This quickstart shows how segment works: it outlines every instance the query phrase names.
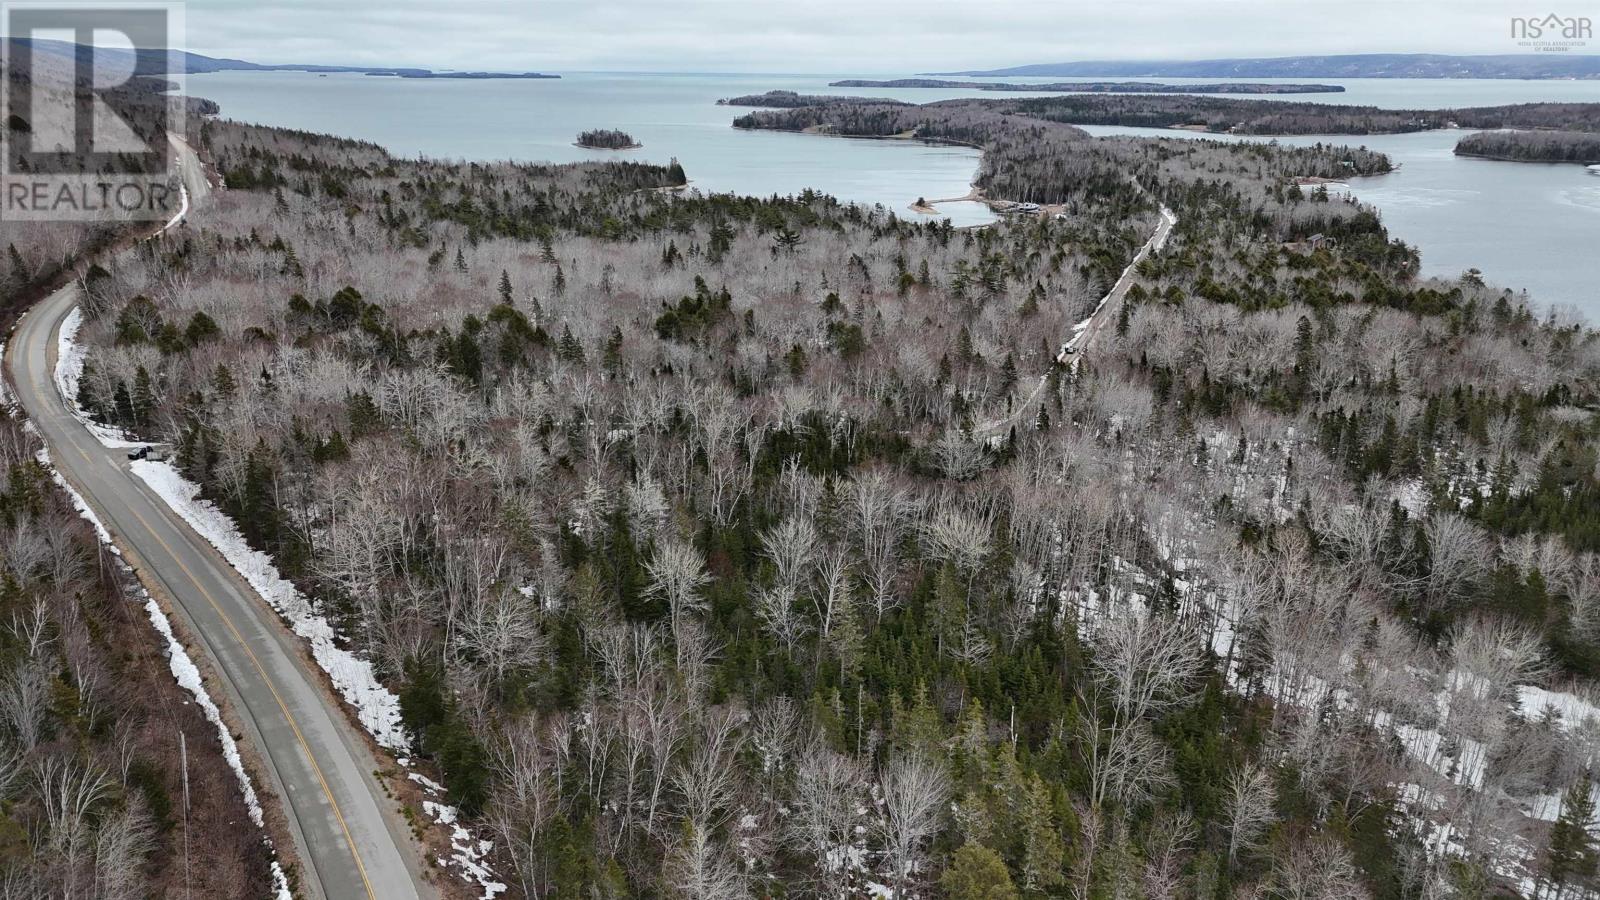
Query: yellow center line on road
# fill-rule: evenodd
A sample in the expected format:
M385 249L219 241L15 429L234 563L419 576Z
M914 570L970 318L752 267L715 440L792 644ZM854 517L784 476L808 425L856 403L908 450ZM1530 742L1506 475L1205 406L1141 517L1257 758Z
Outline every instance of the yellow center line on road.
M319 765L298 724L257 658L229 617L201 585L197 578L165 540L151 528L146 520L131 505L127 508L146 530L169 554L220 618L248 657L276 702L308 759L324 794L342 831L364 886L368 900L376 900L366 869L337 802Z

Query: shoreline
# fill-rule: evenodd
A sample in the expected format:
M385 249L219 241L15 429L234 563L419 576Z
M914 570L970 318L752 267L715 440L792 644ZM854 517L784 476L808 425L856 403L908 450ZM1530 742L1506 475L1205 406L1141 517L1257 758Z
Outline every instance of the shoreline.
M588 145L578 142L573 142L572 146L582 149L588 150L611 151L627 151L643 149L644 144L636 142L623 147L609 147Z
M1556 160L1529 158L1516 158L1499 155L1463 152L1458 149L1453 151L1454 155L1461 158L1513 163L1536 164L1559 166L1582 166L1588 171L1594 172L1600 161L1592 162L1573 160Z
M885 135L862 135L840 134L823 125L811 126L802 129L784 128L743 128L731 125L736 131L785 133L859 140L906 142L913 141L935 146L954 146L975 150L979 153L978 170L974 177L981 172L986 151L982 146L969 142L952 139L918 136L915 130ZM1005 202L986 197L975 181L970 182L967 195L909 204L906 208L920 215L937 216L942 215L935 207L940 203L977 202L983 204L995 217L993 222L958 227L963 229L988 227L1000 221L996 204Z

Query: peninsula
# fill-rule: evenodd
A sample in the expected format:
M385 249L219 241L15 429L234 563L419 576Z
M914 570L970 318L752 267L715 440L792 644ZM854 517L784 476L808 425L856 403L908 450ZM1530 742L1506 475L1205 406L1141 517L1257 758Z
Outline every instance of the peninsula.
M994 82L974 82L927 78L908 78L889 80L872 80L850 79L831 82L831 87L872 88L896 88L967 89L1006 92L1107 93L1238 94L1287 94L1340 93L1346 91L1343 86L1330 84L1225 82L1186 85L1151 82L1104 81L1082 82L1060 82L1037 84Z

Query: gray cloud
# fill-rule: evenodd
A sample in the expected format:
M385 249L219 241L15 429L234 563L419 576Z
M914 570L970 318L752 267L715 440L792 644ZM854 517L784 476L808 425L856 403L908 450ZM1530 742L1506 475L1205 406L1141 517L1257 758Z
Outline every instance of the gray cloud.
M1518 4L1427 0L1141 0L1136 4L1007 0L967 3L931 0L804 0L779 4L714 0L560 0L288 0L267 5L239 0L190 0L187 9L188 44L197 52L268 62L406 65L466 69L619 70L862 73L942 70L1082 59L1198 58L1360 52L1516 53L1509 35L1509 17L1552 11ZM1591 13L1558 0L1551 9L1566 16Z

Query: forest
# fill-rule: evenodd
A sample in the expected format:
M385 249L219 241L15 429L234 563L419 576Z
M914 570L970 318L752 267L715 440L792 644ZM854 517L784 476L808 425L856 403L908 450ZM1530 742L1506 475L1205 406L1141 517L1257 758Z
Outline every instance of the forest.
M985 196L1052 204L1060 213L965 230L808 194L760 199L680 190L682 169L620 162L560 166L395 159L370 144L210 120L201 147L228 185L175 236L85 282L83 408L105 422L177 446L179 467L331 618L398 696L414 753L438 776L516 894L528 897L1362 898L1576 896L1596 883L1592 765L1600 746L1600 494L1596 450L1600 346L1593 332L1480 278L1419 279L1416 251L1390 235L1374 211L1294 179L1387 170L1382 154L1348 148L1092 137L1055 119L1050 101L835 105L755 112L738 125L959 141L982 146ZM1065 362L1060 350L1153 233L1163 208L1178 220L1166 248L1140 263L1101 340Z
M55 478L44 450L7 391L0 391L0 896L22 900L65 897L136 898L184 893L221 898L256 898L269 893L271 852L252 816L258 816L219 744L219 724L209 718L174 673L193 664L168 640L172 626L118 557L108 551ZM137 234L138 222L0 222L0 242L6 245L0 280L0 324L8 330L22 310L82 269L85 261ZM144 135L164 139L153 109L161 100L159 83L139 82L101 94ZM11 66L9 41L4 66L9 90L34 90L62 98L78 90L66 69L38 56L30 79ZM23 171L17 137L32 125L13 115L0 133L9 173ZM181 804L186 782L194 799L187 810ZM69 170L74 160L61 153L55 160ZM158 615L168 632L152 627Z
M1457 155L1512 161L1595 164L1600 162L1600 133L1585 133L1542 131L1488 131L1467 136L1457 143L1455 150Z

